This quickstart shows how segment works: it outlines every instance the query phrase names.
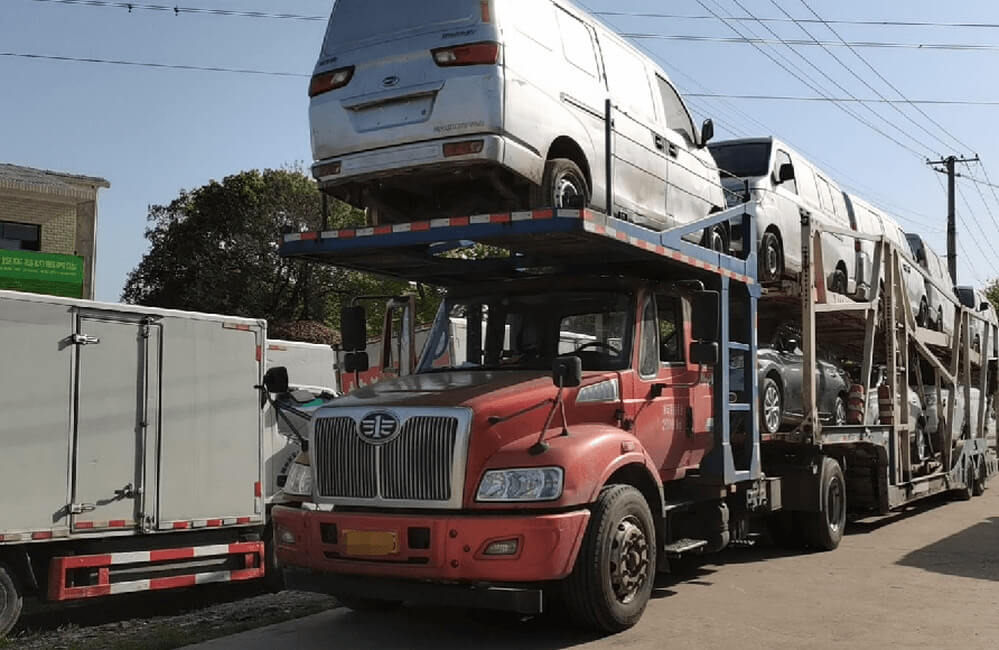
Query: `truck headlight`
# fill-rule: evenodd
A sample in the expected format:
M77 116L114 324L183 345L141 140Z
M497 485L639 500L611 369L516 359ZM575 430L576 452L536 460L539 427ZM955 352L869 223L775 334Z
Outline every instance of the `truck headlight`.
M301 452L289 469L283 491L287 496L307 497L311 497L313 490L313 484L311 464L310 458L307 452Z
M563 490L564 470L559 467L532 468L496 470L487 471L481 480L476 499L485 502L516 502L551 501L560 498Z

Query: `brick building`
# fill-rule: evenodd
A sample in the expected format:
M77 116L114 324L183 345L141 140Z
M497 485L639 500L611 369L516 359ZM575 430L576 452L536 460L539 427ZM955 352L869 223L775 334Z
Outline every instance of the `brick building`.
M0 289L14 289L92 299L94 295L94 274L97 245L98 190L111 187L105 179L61 173L0 163Z

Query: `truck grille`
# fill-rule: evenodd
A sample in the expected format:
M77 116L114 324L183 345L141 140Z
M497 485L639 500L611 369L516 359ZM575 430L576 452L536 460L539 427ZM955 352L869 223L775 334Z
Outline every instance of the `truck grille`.
M382 445L371 445L358 437L356 420L349 417L322 418L315 423L314 458L318 492L320 497L335 498L447 502L453 498L452 480L459 423L456 417L414 416L405 420L397 437Z

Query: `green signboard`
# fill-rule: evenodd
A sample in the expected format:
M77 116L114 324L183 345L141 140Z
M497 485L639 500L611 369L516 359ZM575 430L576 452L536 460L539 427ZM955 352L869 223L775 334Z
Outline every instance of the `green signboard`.
M20 291L73 298L83 298L84 261L82 257L17 250L0 250L0 289Z

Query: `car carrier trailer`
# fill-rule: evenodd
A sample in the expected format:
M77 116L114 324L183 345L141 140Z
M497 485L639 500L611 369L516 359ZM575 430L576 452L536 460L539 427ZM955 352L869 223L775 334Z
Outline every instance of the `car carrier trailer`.
M267 451L258 386L262 380L266 324L262 321L57 298L0 291L0 637L18 620L24 596L57 603L151 590L182 588L206 583L250 580L263 577L265 564L263 474Z
M311 465L311 482L294 503L273 509L276 554L290 586L335 594L350 608L378 608L414 600L537 614L560 598L580 624L606 631L623 630L638 621L649 599L655 574L738 541L753 540L761 524L771 524L815 549L834 550L841 540L848 512L882 512L943 489L969 495L996 471L995 459L974 427L963 435L953 432L933 463L916 469L905 454L908 429L901 416L910 373L906 356L913 349L926 354L938 386L974 379L985 389L988 362L971 356L966 338L931 342L899 314L898 251L878 239L885 294L865 303L848 303L825 291L821 260L812 254L797 303L760 301L753 205L742 205L681 228L658 232L588 210L552 210L476 216L286 236L283 255L447 287L447 299L414 374L364 387L314 415L308 454L298 462ZM756 327L760 309L799 310L804 335L807 417L795 431L760 439ZM868 384L875 362L889 366L883 417L854 426L824 427L815 410L816 339L828 334L847 344ZM737 258L686 241L724 223L744 243ZM474 261L439 255L452 242L476 242L508 251L508 255ZM447 345L452 311L484 327L464 327L463 359ZM345 347L362 351L364 340L346 333L365 329L356 312L345 314ZM745 390L740 397L730 391L730 362L741 355ZM546 344L521 340L546 336L526 327L531 319L556 318ZM805 253L822 236L802 214ZM586 344L562 350L565 330ZM346 365L365 367L363 352Z

